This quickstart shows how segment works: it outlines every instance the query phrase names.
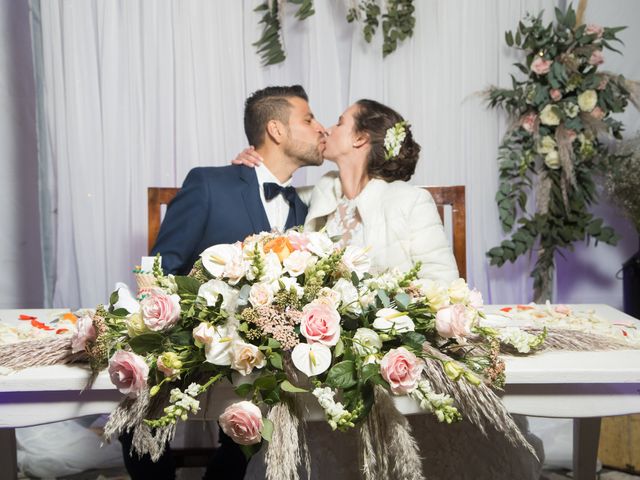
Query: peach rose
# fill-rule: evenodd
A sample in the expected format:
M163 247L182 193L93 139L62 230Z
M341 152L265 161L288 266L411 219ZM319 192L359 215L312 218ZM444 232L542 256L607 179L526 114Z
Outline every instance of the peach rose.
M390 350L383 358L380 363L380 371L381 375L390 385L391 392L397 395L404 395L414 390L419 382L424 366L424 361L403 347Z
M230 405L219 418L219 424L223 431L227 435L236 443L242 445L250 445L259 443L261 440L261 430L263 426L262 414L259 408L249 401L242 401Z
M318 342L328 346L336 345L340 337L340 316L334 305L327 303L314 302L304 306L300 326L300 332L307 340L311 344Z
M571 315L571 309L567 305L559 304L561 305L556 305L554 308L555 312L556 312L563 315Z
M250 374L254 368L263 368L266 364L266 360L264 354L255 345L242 342L237 342L233 344L232 351L232 357L231 368L246 376Z
M546 60L540 56L536 56L532 63L530 67L533 72L539 75L543 75L549 72L551 66L553 62L552 60Z
M436 329L439 335L445 338L463 338L471 334L472 319L467 314L465 306L460 303L440 309L436 315Z
M168 329L174 326L177 322L180 316L180 306L179 302L180 298L177 294L169 295L155 291L141 301L141 309L144 324L151 330L156 331L160 331Z
M552 100L557 102L558 101L562 98L562 94L560 90L558 89L551 89L549 93Z
M109 359L109 364L108 371L111 381L120 392L132 398L137 398L146 387L149 372L149 368L143 358L131 352L123 350L119 350Z
M280 236L267 242L263 248L265 253L274 252L279 258L280 262L283 262L294 250L294 248L286 237Z

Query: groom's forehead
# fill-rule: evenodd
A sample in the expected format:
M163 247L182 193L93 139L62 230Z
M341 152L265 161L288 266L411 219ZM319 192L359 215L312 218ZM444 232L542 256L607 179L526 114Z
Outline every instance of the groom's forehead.
M313 118L308 102L301 98L295 97L289 99L289 102L292 106L291 113L295 114L299 116L305 116L309 115Z

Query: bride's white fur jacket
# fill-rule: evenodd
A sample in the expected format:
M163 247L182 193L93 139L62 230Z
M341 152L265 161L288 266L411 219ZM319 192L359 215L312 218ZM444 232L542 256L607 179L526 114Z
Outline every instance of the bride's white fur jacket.
M433 199L427 190L400 181L388 182L374 178L369 181L356 200L356 207L362 220L365 243L365 247L371 247L369 254L372 260L372 270L378 271L393 267L403 271L409 270L417 260L422 262L421 277L434 280L451 281L459 277L453 252L446 237L442 223ZM325 225L328 215L335 211L342 196L342 190L338 172L329 172L321 178L313 189L309 187L299 190L300 197L309 207L305 223L305 230L318 231Z

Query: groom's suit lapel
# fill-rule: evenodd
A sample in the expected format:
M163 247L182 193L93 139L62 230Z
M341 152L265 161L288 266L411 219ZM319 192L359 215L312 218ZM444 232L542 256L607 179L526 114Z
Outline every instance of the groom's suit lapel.
M245 183L242 195L245 207L251 221L255 234L264 231L270 231L271 228L259 194L259 185L254 169L240 165L240 179Z

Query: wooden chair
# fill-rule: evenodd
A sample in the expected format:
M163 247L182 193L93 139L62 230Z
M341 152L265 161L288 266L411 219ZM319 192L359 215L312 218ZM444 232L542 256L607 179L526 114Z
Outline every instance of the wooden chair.
M441 218L444 224L444 209L446 205L452 207L452 226L453 234L452 238L453 250L460 276L466 279L466 225L465 202L465 186L430 186L425 187L431 194L437 206ZM179 188L173 187L148 187L148 250L151 252L161 225L161 205L168 205L178 192Z
M430 192L437 206L441 219L444 225L444 206L451 206L452 210L451 220L452 224L452 246L460 277L466 279L466 221L465 198L465 186L460 185L456 186L432 186L422 187Z

